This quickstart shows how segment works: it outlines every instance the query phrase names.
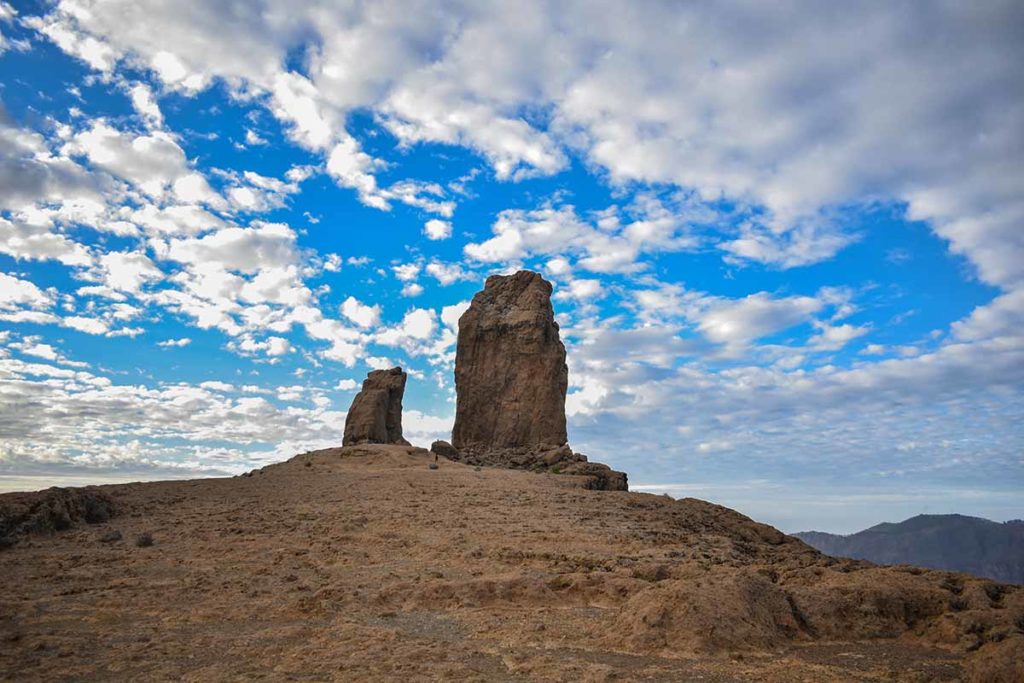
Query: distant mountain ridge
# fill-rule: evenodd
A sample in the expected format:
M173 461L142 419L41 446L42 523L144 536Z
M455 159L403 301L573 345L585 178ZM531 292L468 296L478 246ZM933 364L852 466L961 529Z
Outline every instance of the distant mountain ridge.
M960 571L1009 583L1024 584L1024 520L1013 520L1003 523L957 514L919 515L898 523L882 523L851 535L839 535L816 531L799 532L793 535L826 554L870 561L879 564L908 564L937 569Z

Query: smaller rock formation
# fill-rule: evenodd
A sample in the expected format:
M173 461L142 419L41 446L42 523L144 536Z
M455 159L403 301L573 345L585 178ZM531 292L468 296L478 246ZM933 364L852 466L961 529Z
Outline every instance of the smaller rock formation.
M402 401L407 378L406 374L399 366L386 370L371 371L363 383L361 391L356 395L347 414L343 440L343 446L363 444L390 444L411 445L402 436Z

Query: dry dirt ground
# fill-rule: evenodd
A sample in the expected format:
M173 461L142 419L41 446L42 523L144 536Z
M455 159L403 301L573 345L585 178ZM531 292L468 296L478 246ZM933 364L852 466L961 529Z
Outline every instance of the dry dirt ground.
M1024 591L960 574L832 559L773 529L714 504L634 493L583 490L575 477L466 466L445 461L430 471L426 451L396 447L359 447L304 454L244 477L98 487L115 504L115 517L48 535L28 535L0 555L0 680L215 680L748 681L1024 681ZM134 543L143 532L152 534L152 547ZM122 541L100 540L119 530ZM18 504L17 493L0 500Z

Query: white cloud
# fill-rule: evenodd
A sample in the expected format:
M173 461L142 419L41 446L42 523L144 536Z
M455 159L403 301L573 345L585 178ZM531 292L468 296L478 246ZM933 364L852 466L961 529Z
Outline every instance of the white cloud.
M193 265L214 264L227 270L255 273L259 270L272 267L283 267L295 262L296 256L294 244L296 236L293 230L284 224L276 223L255 222L251 228L234 227L222 229L200 238L191 238L171 241L168 245L165 257L171 260Z
M447 286L459 281L471 279L476 276L464 270L459 264L447 264L435 260L427 264L424 269L426 273L434 278L443 286Z
M284 338L276 336L270 336L263 340L257 340L249 336L243 336L235 346L241 353L249 355L263 354L269 358L276 358L290 353L293 349L291 342Z
M591 302L603 296L605 291L600 280L594 279L570 279L567 289L561 289L555 293L554 298L558 300L574 299L581 302Z
M694 247L697 243L682 215L656 199L645 198L628 208L633 217L624 216L624 211L615 206L594 215L592 223L583 220L572 206L546 206L532 211L508 210L501 213L492 227L494 236L484 242L467 244L464 251L469 258L485 263L509 263L534 255L555 256L556 267L568 263L564 256L570 254L578 257L577 265L591 271L605 273L633 272L644 268L639 261L640 254L652 251L677 251Z
M864 325L858 326L850 324L830 325L826 323L814 323L818 333L808 341L810 346L818 350L837 350L842 348L851 341L864 335L870 331L870 325Z
M98 261L104 283L112 289L137 294L145 283L161 278L164 274L146 255L140 252L109 252L99 257Z
M349 296L343 303L341 307L341 311L344 316L362 328L368 328L377 326L380 322L380 314L381 310L380 305L369 306L361 303L355 297Z
M435 219L430 219L424 225L424 234L431 240L442 240L451 237L452 233L452 225L450 221Z
M735 300L723 300L714 302L702 313L697 316L699 331L711 341L728 345L743 345L807 321L824 306L821 301L813 297L801 296L773 298L763 292Z
M438 329L437 314L433 310L420 308L413 308L406 313L401 322L397 325L386 328L375 335L375 342L383 346L400 347L413 356L427 353L430 341Z
M117 130L100 120L93 122L89 128L76 134L64 149L68 154L84 156L93 165L128 181L137 186L148 195L158 197L164 195L169 185L190 172L183 151L170 134L160 131L152 131L146 135L135 135Z
M231 384L220 381L204 381L199 384L199 387L213 391L222 392L222 393L235 391L235 387Z
M416 297L423 293L424 290L422 286L415 282L406 284L402 287L401 294L402 296L411 298Z
M12 221L0 216L0 252L18 259L43 260L56 260L68 266L82 266L89 265L92 259L87 248L55 230L51 221L47 220L33 222L31 217L23 216Z
M99 335L106 334L109 330L109 326L103 321L99 319L80 316L66 316L61 321L64 326L92 335Z
M158 342L157 343L158 346L167 348L176 347L183 347L192 343L191 339L187 337L175 339L170 339Z
M177 178L173 184L173 190L176 197L187 204L206 204L218 208L224 208L224 200L211 189L205 177L196 171Z
M245 139L246 145L255 146L260 146L268 144L268 141L251 129L246 129Z
M392 267L395 277L404 282L414 281L418 276L421 269L420 264L414 263L408 263L406 264L402 264Z
M33 309L43 309L51 307L54 302L54 296L42 290L32 282L4 273L0 271L0 309L11 310L22 307L27 307Z
M136 111L147 123L152 128L162 128L164 120L163 116L158 106L151 90L147 85L140 83L136 83L131 88L129 92L132 104Z

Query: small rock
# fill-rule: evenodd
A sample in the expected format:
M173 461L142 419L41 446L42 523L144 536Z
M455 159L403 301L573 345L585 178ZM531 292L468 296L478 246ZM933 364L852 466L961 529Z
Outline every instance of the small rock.
M439 467L437 463L430 463L428 467L429 467L430 470L435 470L439 469Z
M149 547L153 546L155 542L152 535L148 532L144 532L137 537L135 544L138 547Z
M439 440L432 443L430 449L432 453L454 460L458 459L460 453L450 443L442 440Z
M570 447L567 444L560 447L544 452L541 456L541 460L546 467L551 467L562 461L572 459L573 453Z
M117 530L110 530L101 536L100 542L107 543L111 543L121 541L123 537L121 531Z

